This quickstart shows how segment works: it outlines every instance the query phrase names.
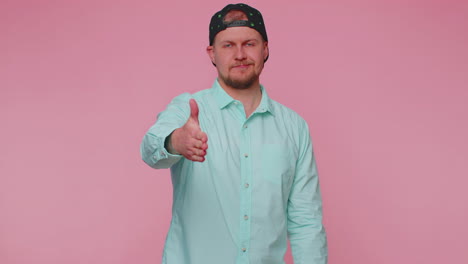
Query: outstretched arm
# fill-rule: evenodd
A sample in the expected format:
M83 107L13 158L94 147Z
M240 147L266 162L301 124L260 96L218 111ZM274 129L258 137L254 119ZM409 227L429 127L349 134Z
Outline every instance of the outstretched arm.
M207 137L205 133L201 131L198 121L198 106L195 100L191 98L191 94L185 93L173 99L166 109L158 115L157 122L148 130L143 139L140 150L143 160L150 166L154 168L168 168L179 161L182 157L194 161L203 161L206 154L207 147Z

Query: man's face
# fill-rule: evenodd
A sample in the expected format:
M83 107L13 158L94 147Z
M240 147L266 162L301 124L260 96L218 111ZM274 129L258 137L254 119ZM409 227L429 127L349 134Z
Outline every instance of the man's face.
M259 77L264 65L264 61L268 55L267 42L264 42L262 36L254 29L246 27L230 27L218 33L214 39L213 46L209 46L207 49L208 54L218 70L219 81L231 87L237 89L246 89L259 82Z

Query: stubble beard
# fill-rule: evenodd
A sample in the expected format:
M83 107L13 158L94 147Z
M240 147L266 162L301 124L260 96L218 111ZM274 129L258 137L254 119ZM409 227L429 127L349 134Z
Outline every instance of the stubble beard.
M258 81L259 77L259 75L252 71L249 75L242 78L235 79L229 76L225 76L220 73L219 72L219 76L226 85L235 89L244 90L249 88Z
M220 76L224 83L230 87L241 90L247 89L249 88L258 80L259 76L255 74L251 74L251 75L244 79L234 79L230 77Z

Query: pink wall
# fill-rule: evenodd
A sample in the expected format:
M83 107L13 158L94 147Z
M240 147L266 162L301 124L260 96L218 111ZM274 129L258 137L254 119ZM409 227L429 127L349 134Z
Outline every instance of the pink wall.
M151 170L139 158L139 146L142 136L171 98L185 91L193 92L211 86L216 74L204 51L208 41L208 23L211 15L228 3L220 0L194 1L145 1L88 1L1 1L0 9L0 263L5 264L98 264L159 263L166 232L170 220L171 188L168 171ZM287 5L266 1L246 1L263 12L270 40L270 56L262 80L272 97L293 108L309 122L315 144L324 201L324 218L329 237L330 264L357 263L361 264L468 263L468 179L468 105L468 5L466 1L287 1Z

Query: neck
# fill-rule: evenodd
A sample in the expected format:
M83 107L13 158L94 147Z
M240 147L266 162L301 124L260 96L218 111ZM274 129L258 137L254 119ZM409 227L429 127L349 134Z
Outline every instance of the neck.
M221 87L234 99L239 101L243 104L246 115L248 118L252 112L257 108L260 103L262 96L260 85L258 80L251 86L247 88L243 89L239 89L231 87L227 85L218 77L218 81Z

